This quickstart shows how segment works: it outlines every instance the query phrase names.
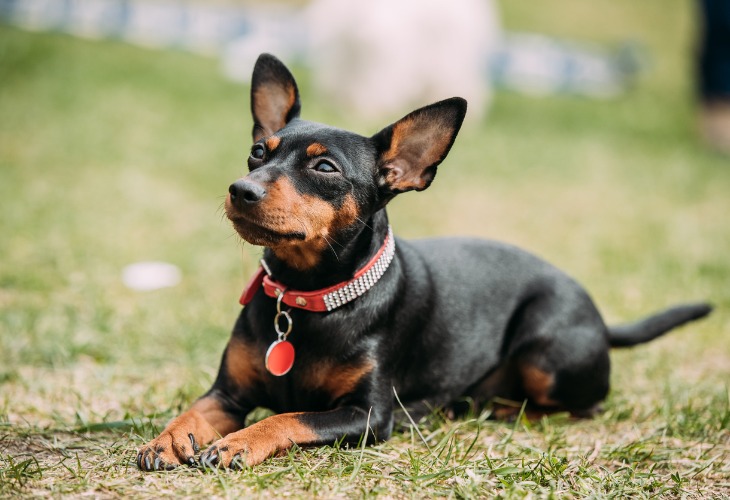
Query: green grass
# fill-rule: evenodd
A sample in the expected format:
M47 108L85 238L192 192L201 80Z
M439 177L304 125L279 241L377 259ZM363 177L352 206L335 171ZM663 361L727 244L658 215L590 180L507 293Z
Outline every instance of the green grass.
M227 185L244 172L249 140L248 89L223 80L216 62L186 54L148 51L110 42L91 42L0 27L0 423L0 496L209 496L566 497L728 497L730 487L730 161L705 150L695 136L692 91L693 3L688 0L598 1L561 0L539 8L527 0L509 0L502 8L507 27L605 43L636 39L647 48L652 64L632 91L610 102L558 96L540 99L499 92L485 124L467 124L430 190L396 199L389 208L393 225L401 236L469 234L515 242L549 259L585 284L610 322L628 320L678 301L708 299L717 306L712 316L646 346L613 353L612 392L601 415L590 421L572 421L562 414L539 421L493 422L484 414L450 422L436 416L376 447L296 449L246 472L190 470L142 475L133 464L136 449L210 386L236 313L239 291L256 264L258 249L241 245L219 211ZM181 266L185 280L175 288L148 293L131 292L120 283L122 266L146 258L165 260ZM363 125L333 109L309 87L306 73L298 70L306 117L371 133L386 123Z

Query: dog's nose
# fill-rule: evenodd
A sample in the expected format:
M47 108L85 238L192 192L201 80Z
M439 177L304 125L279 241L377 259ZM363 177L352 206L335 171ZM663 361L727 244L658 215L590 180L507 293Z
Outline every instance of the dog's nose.
M263 186L255 182L245 179L241 179L230 185L229 190L231 202L239 206L258 203L266 196L267 192Z

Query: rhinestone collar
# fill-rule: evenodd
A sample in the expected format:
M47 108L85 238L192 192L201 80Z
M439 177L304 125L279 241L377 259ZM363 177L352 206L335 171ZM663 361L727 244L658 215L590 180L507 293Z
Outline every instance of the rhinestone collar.
M288 306L315 312L322 312L331 311L361 296L373 287L385 273L393 259L395 252L395 242L391 227L388 225L388 233L382 246L373 258L348 281L342 282L321 290L309 291L302 291L292 290L272 278L267 270L266 262L262 260L262 264L245 288L240 300L241 305L247 305L261 286L267 295L273 298L278 298L281 294L285 295L280 299Z

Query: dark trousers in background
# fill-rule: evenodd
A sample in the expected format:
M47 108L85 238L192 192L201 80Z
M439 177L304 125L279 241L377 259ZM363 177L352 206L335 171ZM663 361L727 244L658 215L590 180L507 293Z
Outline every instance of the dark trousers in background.
M699 130L705 144L715 151L730 156L730 0L699 0L699 39L697 73L698 96L700 100L699 115Z
M730 99L730 0L700 0L700 16L699 73L698 83L700 95L704 101L712 101L716 99Z

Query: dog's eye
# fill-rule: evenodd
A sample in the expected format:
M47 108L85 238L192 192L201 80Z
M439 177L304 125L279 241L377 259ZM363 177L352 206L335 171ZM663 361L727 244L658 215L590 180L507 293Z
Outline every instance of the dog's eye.
M252 148L250 154L252 158L257 159L261 159L263 158L265 153L265 149L263 145L259 144L255 144Z
M322 160L316 164L313 168L315 171L323 173L335 173L339 170L330 162L325 160Z

